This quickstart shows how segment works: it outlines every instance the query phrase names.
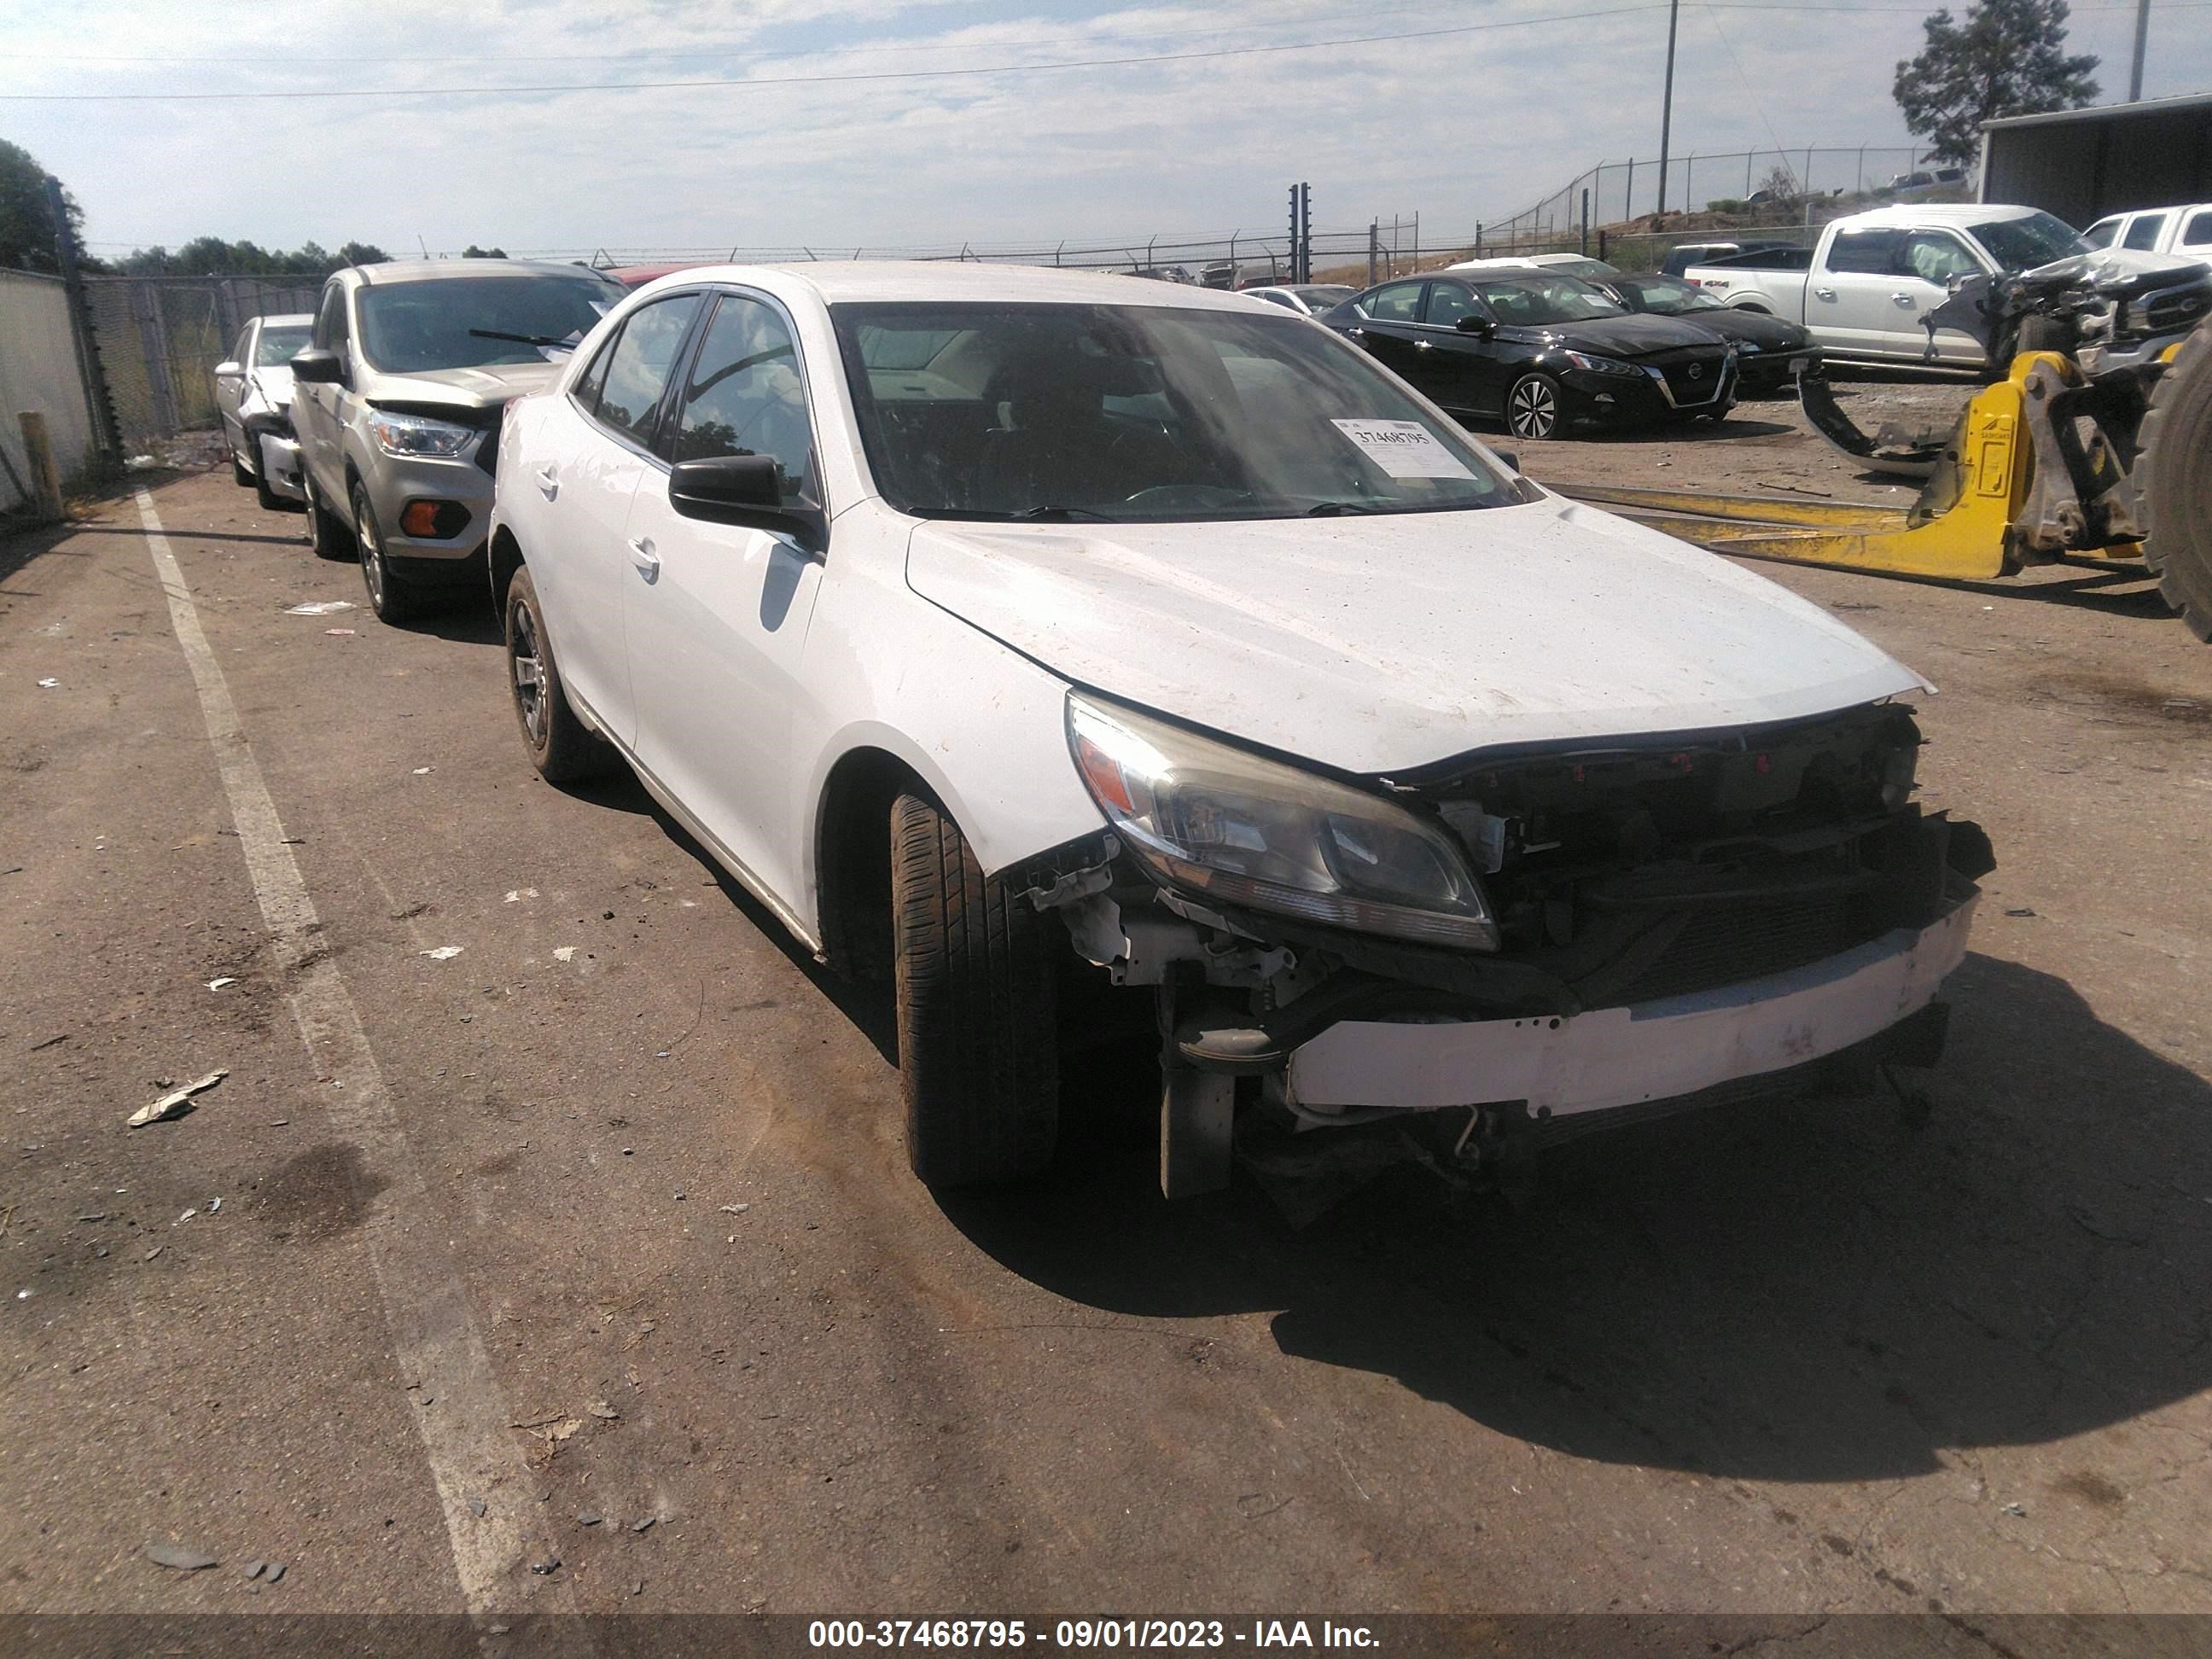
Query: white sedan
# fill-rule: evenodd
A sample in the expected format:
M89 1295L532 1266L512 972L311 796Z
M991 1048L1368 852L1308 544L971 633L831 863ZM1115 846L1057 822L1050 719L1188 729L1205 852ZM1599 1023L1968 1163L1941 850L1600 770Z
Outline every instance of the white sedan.
M1226 1182L1233 1136L1389 1121L1462 1164L1502 1158L1589 1114L1632 1114L1746 1078L1933 1059L1989 848L1978 830L1912 805L1918 677L1814 605L1719 558L1536 488L1349 343L1231 294L989 264L847 264L691 269L646 286L594 329L552 386L511 404L500 439L491 564L524 743L549 780L622 763L810 950L854 976L895 980L908 1154L923 1180L945 1186L1029 1176L1054 1155L1066 976L1091 972L1153 1003L1163 1041L1163 1183L1178 1194Z
M303 501L299 448L289 414L294 393L291 358L308 345L314 318L306 313L257 317L243 327L228 357L214 369L217 410L232 459L234 483L256 489L261 507L270 508Z

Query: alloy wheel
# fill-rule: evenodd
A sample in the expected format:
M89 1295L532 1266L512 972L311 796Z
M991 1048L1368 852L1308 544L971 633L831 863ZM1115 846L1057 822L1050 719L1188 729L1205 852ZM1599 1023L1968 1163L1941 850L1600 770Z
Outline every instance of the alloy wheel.
M534 613L527 605L516 605L514 614L509 650L515 701L533 750L544 747L547 713L544 691L545 678Z
M386 574L377 529L373 520L364 514L356 530L359 559L364 581L374 610L381 617L386 608Z
M1559 419L1557 396L1547 381L1532 375L1519 382L1512 390L1508 408L1508 425L1516 437L1541 440L1553 436L1556 429Z

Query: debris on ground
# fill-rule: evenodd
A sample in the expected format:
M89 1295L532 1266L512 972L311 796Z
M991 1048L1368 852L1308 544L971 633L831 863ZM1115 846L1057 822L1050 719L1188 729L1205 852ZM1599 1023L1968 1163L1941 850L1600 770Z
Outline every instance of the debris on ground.
M267 1564L264 1571L263 1582L272 1585L279 1582L284 1576L287 1571L287 1564L281 1561L273 1561Z
M36 1053L70 1041L70 1034L64 1033L42 1041L31 1046L29 1052Z
M324 630L325 635L331 636L356 636L357 630L349 628L332 628Z
M518 902L526 898L535 898L540 896L538 890L533 887L510 890L504 896L504 902L509 903Z
M532 1563L530 1570L534 1575L549 1576L557 1571L562 1564L558 1556L550 1555L542 1560Z
M724 1204L720 1207L721 1212L734 1214L746 1213L750 1207L749 1203L741 1203Z
M558 962L568 963L574 959L578 947L572 945L566 945L555 948L552 953L554 959Z
M2016 1501L2003 1505L2001 1513L2015 1517L2024 1517L2027 1512L2023 1505Z
M220 1565L217 1558L201 1550L178 1544L149 1542L146 1547L146 1555L156 1565L176 1571L187 1572L215 1568Z
M602 1524L605 1517L597 1512L582 1512L576 1516L578 1524L586 1527L594 1527Z
M249 1581L259 1579L264 1570L266 1564L260 1559L254 1559L246 1564L245 1575Z
M412 769L411 775L425 775L432 774L435 769L431 766L422 766Z
M605 1420L618 1420L620 1413L605 1399L594 1399L587 1403L587 1411L592 1416Z
M488 1510L488 1506L484 1500L473 1498L467 1501L467 1506L473 1516L479 1519L484 1517Z
M206 988L211 992L218 991L237 982L234 976L220 976L205 983Z
M448 960L462 953L465 947L450 945L418 951L418 954L440 961Z
M630 1529L633 1534L641 1534L653 1528L657 1522L659 1517L656 1516L646 1516L632 1523Z
M164 1121L190 1110L189 1103L193 1096L216 1087L228 1074L227 1070L218 1070L173 1091L139 1109L126 1120L126 1126L134 1128Z
M283 614L310 617L319 617L339 613L356 608L351 601L339 599L315 602L306 602L287 609Z
M2005 915L2013 918L2035 918L2039 915L2033 908L2027 907L2017 907L2006 909Z
M218 1196L211 1199L205 1206L209 1213L212 1214L219 1212L222 1200Z
M59 679L53 678L40 678L37 683L38 686L42 689L57 689L60 684Z
M143 1260L150 1261L161 1255L166 1247L158 1245L150 1249L146 1255Z

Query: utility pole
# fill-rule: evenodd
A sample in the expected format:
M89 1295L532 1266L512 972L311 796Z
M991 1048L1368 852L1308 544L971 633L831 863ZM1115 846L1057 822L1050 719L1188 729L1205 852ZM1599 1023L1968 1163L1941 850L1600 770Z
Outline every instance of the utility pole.
M2141 98L2147 39L2148 22L2150 0L2137 0L2129 95L2129 102L2139 101Z
M1656 213L1662 216L1666 210L1668 158L1671 131L1671 113L1680 0L1670 0L1668 28L1662 100L1662 118ZM2140 0L2141 3L2147 4L2148 0Z

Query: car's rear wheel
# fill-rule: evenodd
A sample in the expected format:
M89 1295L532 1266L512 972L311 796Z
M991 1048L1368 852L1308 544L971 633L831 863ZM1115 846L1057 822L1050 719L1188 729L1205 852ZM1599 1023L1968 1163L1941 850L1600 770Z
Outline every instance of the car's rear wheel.
M897 1032L909 1162L922 1182L940 1188L1006 1183L1037 1175L1051 1162L1058 1134L1059 1090L1055 981L1047 920L1012 883L986 878L960 830L933 799L908 793L896 799L890 813Z
M396 624L414 619L428 609L418 589L392 570L380 530L365 489L356 483L352 495L356 538L364 584L373 611L383 623Z
M313 552L320 559L339 561L353 556L355 549L350 532L342 520L323 505L311 473L302 467L302 483L307 502L308 537Z
M526 567L517 571L507 588L504 620L509 685L520 730L533 764L550 782L564 783L602 775L611 770L618 759L611 745L584 725L571 706L544 626L541 604Z
M1513 383L1506 399L1506 421L1510 430L1519 438L1541 440L1556 436L1561 426L1559 385L1550 375L1531 372Z

